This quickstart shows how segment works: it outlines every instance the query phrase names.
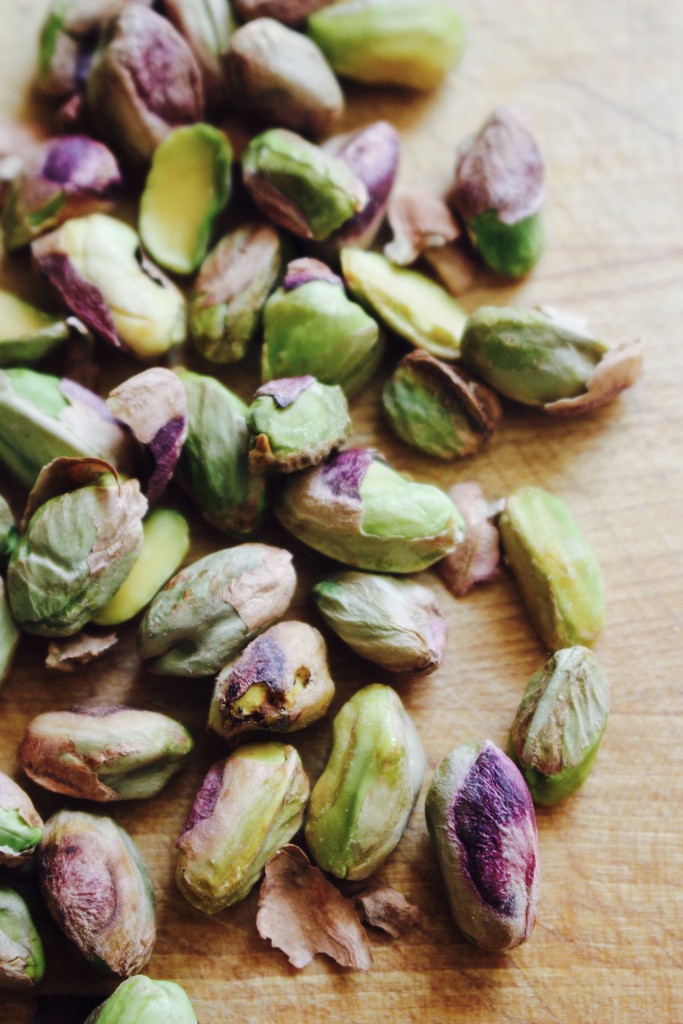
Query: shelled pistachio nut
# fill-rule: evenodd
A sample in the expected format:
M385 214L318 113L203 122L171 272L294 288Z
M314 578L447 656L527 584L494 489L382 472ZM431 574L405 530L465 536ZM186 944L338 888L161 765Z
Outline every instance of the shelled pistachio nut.
M529 938L534 926L540 887L540 865L537 828L532 800L523 778L513 762L490 741L461 744L447 755L436 770L426 798L425 809L428 829L433 842L454 920L467 939L486 950L500 951L516 947Z
M522 772L536 804L552 805L570 795L582 786L591 770L606 726L609 710L609 688L607 679L592 651L581 645L557 651L549 661L530 678L511 729L510 740L512 755Z
M66 341L71 333L68 321L61 316L45 313L8 292L0 291L0 367L31 364L40 360Z
M215 764L210 770L197 794L177 843L176 882L183 895L193 906L207 914L214 914L244 899L258 881L266 863L275 852L291 840L302 824L304 810L309 794L309 782L295 747L274 742L245 744L229 757Z
M227 88L222 66L222 59L228 48L235 26L230 0L161 0L161 10L171 21L190 47L202 74L205 95L209 106L219 108L228 101Z
M372 84L386 84L422 90L436 87L460 58L463 47L463 30L462 21L451 4L437 0L343 0L323 8L308 19L308 33L323 51L336 72L342 76Z
M352 294L362 303L370 308L390 328L414 345L441 359L456 360L460 353L461 336L468 316L458 302L439 285L418 273L395 266L381 254L347 247L341 254L341 262L344 279Z
M2 885L0 889L0 989L31 989L43 978L45 964L42 942L31 917L29 909L22 897L10 887Z
M283 614L291 601L296 583L291 554L283 549L261 544L244 544L207 555L178 573L153 600L141 624L139 634L139 651L142 659L153 659L149 667L154 673L187 676L210 675L216 673L246 644Z
M502 417L502 410L496 395L489 389L473 380L461 371L442 362L423 351L415 351L403 357L385 386L382 395L382 405L390 426L401 439L432 456L444 459L458 458L476 453L491 437Z
M321 8L330 4L333 0L233 0L233 5L237 15L241 21L248 21L261 17L273 18L285 24L296 27L302 25L310 15Z
M361 307L346 296L342 280L325 265L317 260L305 258L290 262L281 287L269 297L264 309L264 344L262 352L262 379L266 381L285 377L314 376L323 384L338 385L350 396L366 383L377 368L384 350L384 343L377 324Z
M237 538L248 536L257 529L265 513L267 496L265 482L249 474L248 466L249 434L246 420L248 408L243 401L214 378L179 369L177 373L185 389L188 408L188 434L178 464L175 479L197 505L206 521L221 532Z
M558 497L538 487L528 486L519 489L508 498L499 522L499 531L505 555L519 587L531 621L547 648L553 651L578 644L590 646L602 630L604 622L604 600L602 578L597 558L581 534L565 503Z
M4 581L0 576L0 684L4 681L11 667L15 651L20 638L20 632L13 619L9 604L6 586Z
M229 740L248 731L263 730L279 733L296 731L304 728L321 718L326 712L334 695L335 687L329 671L325 641L317 630L302 622L288 621L274 625L251 642L237 659L225 667L217 678L209 713L209 728Z
M0 771L0 865L11 867L21 864L32 856L41 840L43 833L43 822L28 795L7 775Z
M398 673L427 674L438 668L444 655L447 631L446 621L439 605L429 589L409 579L351 571L332 573L315 584L312 589L313 599L328 625L358 654L389 671Z
M249 471L257 475L270 472L291 473L317 464L343 443L350 433L351 423L346 399L341 387L321 384L312 375L270 381L258 389L249 409L247 423L251 436L251 445L249 455Z
M18 757L22 769L31 780L51 791L78 798L106 802L116 800L145 799L156 795L185 764L193 746L191 736L181 724L165 715L151 711L120 706L102 706L96 705L40 714L30 722L19 746Z
M92 214L86 217L69 220L55 231L34 242L32 246L33 261L38 271L47 281L60 301L100 338L117 348L126 347L141 359L157 358L184 340L186 335L186 314L184 296L156 267L139 254L140 241L134 230L122 222L103 214Z
M18 531L12 511L8 503L4 497L0 494L0 560L10 555L15 546L18 539Z
M396 472L371 450L358 448L343 451L319 466L294 476L281 491L275 508L278 519L294 536L323 554L356 567L380 572L409 573L420 571L437 561L455 548L462 535L461 517L444 492L433 486L414 482Z
M252 139L244 153L242 163L244 182L256 205L276 224L303 238L323 241L365 207L368 196L365 186L343 161L287 129L270 129Z
M53 919L87 961L121 977L137 974L149 961L156 937L155 900L150 878L137 848L128 834L110 818L77 811L63 810L48 818L40 851L40 881L43 898Z
M452 199L466 226L470 239L487 265L506 276L521 277L528 273L539 259L543 246L542 206L545 198L543 161L539 149L522 113L514 107L507 106L496 109L476 135L465 140L460 150Z
M268 224L251 223L234 230L223 238L204 261L193 288L189 318L190 333L195 346L202 357L213 363L228 364L243 359L251 348L260 330L263 307L280 274L282 259L282 246L277 231Z
M87 1017L85 1024L124 1024L128 1021L138 1024L197 1024L197 1019L191 1003L183 988L175 982L151 979L143 975L137 975L122 982L108 999L98 1007Z
M333 723L333 744L329 759L312 792L306 818L305 833L309 850L319 867L341 878L356 880L367 878L383 863L401 839L418 796L424 776L425 756L415 727L395 691L381 684L373 684L358 691L340 710Z

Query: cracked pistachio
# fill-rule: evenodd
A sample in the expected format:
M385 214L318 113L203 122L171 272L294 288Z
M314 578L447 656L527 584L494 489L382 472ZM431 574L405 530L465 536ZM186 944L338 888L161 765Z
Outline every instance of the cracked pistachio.
M451 4L437 0L342 0L324 8L309 18L307 31L311 38L318 44L336 72L345 77L373 84L386 84L422 90L435 88L459 60L463 49L463 26L460 18Z
M528 683L511 729L510 740L512 756L520 768L536 804L552 805L572 794L582 786L591 770L606 726L609 709L609 688L607 679L592 651L581 645L557 651L547 663L532 676Z
M70 323L63 317L45 313L11 294L0 290L0 367L31 364L40 360L66 341L71 335Z
M323 554L358 568L391 573L410 573L423 570L453 550L462 537L461 517L445 494L437 487L412 481L395 471L372 450L358 448L343 451L319 466L292 477L281 491L276 506L277 519L298 539Z
M264 305L280 274L282 259L282 246L277 231L268 224L251 223L240 227L223 238L204 261L193 288L189 318L190 333L195 346L202 357L213 363L228 364L243 359L251 348L260 330Z
M106 28L102 35L88 76L86 94L88 107L104 138L131 163L142 166L149 161L155 148L172 129L201 121L204 105L202 74L189 46L168 20L139 4L129 4Z
M248 543L209 554L178 573L153 600L141 624L139 634L139 651L142 659L153 659L149 668L155 673L187 676L210 675L216 673L250 641L285 612L291 601L296 583L291 554L283 549L261 544Z
M140 202L139 231L142 244L159 265L178 274L190 274L197 270L207 253L215 221L228 203L231 187L232 148L225 134L209 124L201 123L174 129L158 145L153 154L151 166Z
M0 684L3 682L9 672L20 637L20 632L12 616L8 599L6 586L4 581L0 576Z
M7 585L11 611L18 625L28 632L44 636L70 636L82 629L116 592L130 572L141 550L143 537L142 521L147 505L135 478L120 483L113 468L101 460L60 458L51 463L42 471L31 494L25 515L25 531L13 552L8 567Z
M341 709L333 722L333 744L329 759L312 792L306 818L305 832L307 844L314 859L321 868L341 878L360 880L369 877L393 851L403 835L423 781L425 765L425 755L415 727L396 692L386 685L374 684L360 689Z
M248 408L243 401L214 378L179 369L177 373L185 389L188 408L188 434L177 466L176 481L191 497L208 523L221 532L237 538L251 535L260 525L266 510L267 493L264 481L249 474L248 465L249 435L246 419Z
M224 668L217 678L209 714L209 728L229 740L244 733L255 730L265 730L277 733L297 731L315 722L326 713L335 691L334 683L329 673L326 645L320 633L314 628L302 622L288 621L272 626L250 643L236 660Z
M8 503L4 497L0 494L0 560L10 555L15 546L18 539L18 532L12 511Z
M461 744L447 755L436 770L426 798L425 808L427 825L437 856L454 920L467 939L484 950L499 951L515 948L529 938L534 926L540 887L540 861L534 808L528 788L515 764L490 741Z
M439 285L418 273L395 266L381 254L348 247L341 254L341 262L344 279L352 294L375 313L395 332L417 347L423 349L439 359L456 360L460 353L460 340L468 316L454 298Z
M98 1007L87 1017L85 1024L137 1024L197 1024L197 1019L191 1003L183 988L175 982L151 979L143 975L137 975L122 982L108 999Z
M104 214L92 214L86 217L69 220L55 231L35 241L32 246L34 265L47 281L60 301L99 337L118 348L127 347L140 359L157 358L186 338L186 317L184 296L155 266L140 255L138 235L129 226Z
M32 856L41 840L43 833L43 822L28 795L8 776L0 771L0 865L11 867L21 864Z
M369 379L377 367L384 350L384 342L376 322L359 305L348 298L341 279L324 264L315 259L303 258L290 263L281 287L269 297L264 309L264 344L262 352L262 377L264 381L289 377L312 375L323 384L339 385L348 396L359 390Z
M150 959L156 936L154 891L146 868L131 837L110 818L78 811L63 810L48 818L40 851L40 881L43 897L53 919L88 962L121 977L126 977L140 972Z
M205 94L208 106L219 107L227 101L227 88L221 61L229 46L235 27L230 0L161 0L162 11L170 20L188 44L202 73Z
M369 196L364 184L345 162L293 132L283 129L270 129L252 139L244 153L242 162L244 182L255 203L273 222L300 237L319 241L327 238L363 208Z
M29 488L33 486L42 468L60 456L102 458L121 472L130 472L134 462L134 445L127 431L114 420L105 402L91 391L67 378L60 378L23 367L0 371L0 460L22 484Z
M459 370L434 358L426 352L415 351L403 357L385 386L382 395L383 408L390 425L396 434L407 443L433 456L444 459L458 458L476 453L488 442L500 422L502 411L499 401L494 393Z
M2 885L0 889L0 989L29 989L35 986L43 977L45 966L42 942L31 917L29 909L22 897L10 887Z
M264 122L277 125L315 138L328 134L343 112L344 98L336 77L317 45L305 36L270 18L261 17L241 27L232 38L224 60L225 72L234 104L246 113Z
M22 247L71 218L110 210L113 205L112 199L123 181L115 157L104 144L82 135L69 135L46 142L33 164L26 167L17 175L9 189L2 211L2 223L5 250L12 252Z
M601 572L595 555L581 534L566 505L560 498L538 487L528 486L519 489L508 498L499 522L500 535L506 559L514 575L532 623L548 649L554 650L578 644L590 646L602 630L604 622L604 599Z
M356 653L389 671L398 673L427 674L438 668L444 655L447 631L446 621L440 607L429 589L409 579L351 571L332 573L314 585L312 589L313 599L326 622Z
M241 21L250 21L256 18L272 18L292 27L301 26L312 13L330 4L333 0L233 0L233 5L236 12Z
M522 277L530 271L539 259L543 246L543 230L541 208L545 198L543 161L535 140L521 112L513 107L501 107L494 111L476 136L467 139L461 148L457 165L453 201L465 224L471 240L486 264L498 272L510 277Z
M351 426L347 402L341 387L322 384L311 375L271 381L257 389L246 420L252 437L249 458L249 471L257 475L270 472L291 473L317 464L339 447L349 435Z
M275 742L245 744L229 757L215 764L210 770L197 794L177 843L176 880L179 890L193 906L207 914L214 914L244 899L258 881L267 862L275 852L291 840L302 824L304 808L309 797L309 782L295 747Z
M22 769L31 780L51 791L82 799L104 802L115 800L145 799L157 794L174 774L183 767L192 749L192 737L181 724L165 715L151 711L117 706L90 706L40 714L30 722L19 746L18 758Z

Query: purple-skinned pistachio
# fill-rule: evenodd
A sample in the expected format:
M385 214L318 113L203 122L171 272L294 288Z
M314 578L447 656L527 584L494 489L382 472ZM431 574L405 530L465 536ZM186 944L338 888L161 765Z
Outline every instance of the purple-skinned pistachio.
M229 0L161 0L161 11L167 16L187 42L201 70L208 104L216 108L227 100L227 84L220 61L227 50L235 27Z
M491 520L499 510L496 505L492 508L486 500L479 484L475 482L464 482L451 488L447 494L462 516L465 529L463 541L456 550L439 563L438 570L447 588L456 596L461 596L468 592L475 584L495 579L499 575L500 545L497 528Z
M263 17L272 18L292 27L301 26L311 14L330 4L333 0L233 0L233 5L237 14L241 21L250 21L254 19Z
M532 799L523 777L512 761L490 741L461 744L441 762L435 773L426 798L425 810L428 829L434 845L454 920L467 939L485 950L502 951L518 946L530 937L535 921L540 888L540 865L537 829Z
M19 249L72 217L79 217L95 212L106 212L112 208L112 199L123 181L115 157L105 145L82 135L71 135L51 140L44 145L35 162L21 171L11 185L3 208L2 221L5 248L9 251Z

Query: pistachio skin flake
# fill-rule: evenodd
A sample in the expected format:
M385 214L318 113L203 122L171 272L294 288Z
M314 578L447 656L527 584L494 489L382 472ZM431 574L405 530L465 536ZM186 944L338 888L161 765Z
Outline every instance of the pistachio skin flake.
M508 498L499 522L499 532L506 559L515 577L531 621L546 647L552 651L576 645L591 646L604 626L604 599L602 578L597 558L581 534L565 503L558 497L538 487L528 486L519 489Z
M181 724L165 715L150 711L119 706L92 706L44 713L31 720L19 747L19 764L31 780L51 791L74 797L102 802L117 800L146 799L157 794L184 765L193 747L191 736Z
M333 746L326 766L313 789L306 818L305 833L309 849L318 866L340 878L359 880L369 877L393 851L403 835L423 781L425 764L425 755L417 732L395 691L381 684L372 684L358 691L340 710L333 723Z
M256 475L272 472L291 473L319 463L346 440L351 430L351 424L347 402L341 387L322 384L311 375L271 381L257 389L246 420L252 437L249 455L249 471Z
M43 977L45 966L42 942L33 922L28 907L22 897L10 887L2 885L0 889L0 989L24 990L33 988Z
M87 961L120 977L127 977L140 972L150 959L156 936L154 891L146 868L131 837L110 818L78 811L62 810L47 820L39 856L40 882L43 898L53 919Z
M175 982L151 979L143 975L138 975L122 982L110 997L87 1017L85 1024L129 1024L133 1021L137 1024L197 1024L197 1019L191 1003L183 988Z
M20 637L20 632L12 616L9 603L5 581L0 576L0 685L3 682L9 672Z
M43 822L28 795L8 776L0 772L0 865L13 867L25 862L33 855L42 838L43 830Z
M140 657L152 660L149 667L154 673L186 676L214 675L250 641L285 612L293 597L296 581L291 554L283 549L261 544L250 543L214 552L188 566L174 577L153 600L140 626L138 644Z
M536 804L553 805L575 792L584 784L593 766L606 725L609 711L609 687L607 679L592 651L581 645L557 651L547 663L532 676L528 683L511 729L510 737L511 755L521 770Z
M446 887L452 914L456 924L469 941L487 951L502 951L518 946L530 937L535 922L540 886L540 863L536 822L532 799L520 772L511 760L490 741L460 744L442 761L434 775L425 802L426 821Z
M177 843L176 882L181 892L194 907L207 914L214 914L244 899L258 881L268 860L279 849L291 840L301 826L309 792L309 782L295 747L274 742L245 744L229 757L211 768L197 794Z
M230 741L240 734L255 730L264 730L275 733L286 733L302 729L321 718L326 712L334 695L335 687L329 672L326 644L318 630L302 622L288 621L274 625L251 642L238 658L223 669L217 678L209 714L208 727Z
M369 449L351 449L340 452L326 462L293 477L280 492L275 508L278 520L297 538L323 554L358 568L379 572L410 573L425 569L454 549L462 536L462 523L460 515L444 493L434 486L414 482L397 473Z

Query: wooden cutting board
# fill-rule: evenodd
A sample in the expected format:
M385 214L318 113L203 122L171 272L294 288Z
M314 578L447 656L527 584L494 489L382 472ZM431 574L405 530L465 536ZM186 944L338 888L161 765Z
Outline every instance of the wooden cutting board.
M517 1024L635 1024L683 1021L681 930L683 858L681 687L683 362L682 86L680 63L683 5L645 0L574 0L572 4L460 0L469 33L466 55L443 89L430 96L350 89L349 126L384 116L400 126L403 142L402 182L447 187L459 138L476 128L495 105L510 101L527 108L535 124L548 167L547 250L536 272L524 284L503 286L482 273L464 304L551 303L582 314L614 343L642 335L646 345L646 371L639 385L596 416L558 423L508 405L503 426L486 451L474 460L448 464L420 457L391 437L382 422L377 394L400 348L397 342L378 377L353 403L354 443L376 443L396 466L443 487L475 477L492 498L532 482L563 496L600 558L608 593L607 627L596 648L612 683L612 717L593 773L581 794L538 816L544 882L538 920L531 942L508 955L483 954L467 944L453 927L424 824L421 799L403 841L378 875L421 907L421 926L394 942L372 934L374 965L369 974L350 974L321 958L298 973L255 932L256 893L232 910L209 919L194 911L174 889L173 844L204 772L226 749L203 732L209 693L206 682L151 678L137 663L129 630L112 656L68 677L43 671L43 642L25 640L0 697L0 770L16 773L15 749L28 721L39 712L89 702L122 702L164 710L188 724L198 744L193 764L151 802L113 806L110 812L138 842L157 889L159 936L149 973L184 985L203 1024L318 1024L336 1020L360 1024L457 1021ZM427 573L449 617L450 636L446 661L434 676L397 685L427 747L428 779L441 758L460 741L489 737L502 745L528 676L546 660L508 575L456 601ZM112 987L69 950L36 899L36 918L45 939L48 967L39 1002L0 994L0 1021L22 1024L41 1006L42 1020L56 1021L66 995L104 996ZM39 116L27 98L45 0L0 0L0 114ZM330 637L331 667L339 688L333 711L361 684L390 678L351 655ZM291 614L320 625L305 595L309 581L325 564L293 543L301 585ZM297 738L306 766L315 776L329 747L329 722ZM195 556L222 545L176 494L171 498L191 516ZM224 373L225 382L247 398L258 378L256 362ZM1 280L35 295L26 260L5 261ZM136 368L106 354L103 383L120 379ZM28 789L45 816L64 803L29 785ZM263 536L286 545L287 536L273 524ZM69 1020L83 1020L86 1003Z

